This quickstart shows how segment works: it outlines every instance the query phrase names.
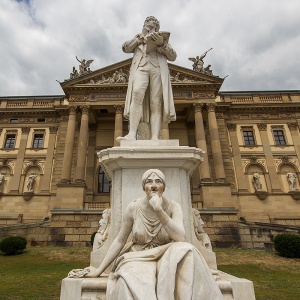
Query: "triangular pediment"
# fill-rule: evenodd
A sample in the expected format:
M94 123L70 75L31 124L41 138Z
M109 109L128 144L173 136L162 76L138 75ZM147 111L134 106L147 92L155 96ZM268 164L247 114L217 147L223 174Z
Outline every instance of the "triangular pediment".
M65 80L61 85L65 93L69 94L70 91L78 88L99 88L118 87L126 87L128 83L129 74L132 58L128 59L100 69L83 74L71 79ZM190 69L169 63L169 67L172 85L176 86L181 85L179 86L212 85L210 84L216 85L220 88L223 82L223 79L217 76L197 72Z

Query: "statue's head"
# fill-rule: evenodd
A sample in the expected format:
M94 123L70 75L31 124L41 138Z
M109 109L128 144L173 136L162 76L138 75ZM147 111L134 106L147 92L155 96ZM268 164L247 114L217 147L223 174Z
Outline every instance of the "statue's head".
M161 197L165 189L166 184L165 181L165 177L163 173L160 170L156 169L149 169L143 174L142 179L142 183L143 189L146 193L148 197L152 197L150 195L154 193L157 194Z
M149 30L153 28L154 26L154 30L157 32L159 31L160 27L160 23L154 16L150 16L146 18L144 24L144 28L148 28L146 29Z

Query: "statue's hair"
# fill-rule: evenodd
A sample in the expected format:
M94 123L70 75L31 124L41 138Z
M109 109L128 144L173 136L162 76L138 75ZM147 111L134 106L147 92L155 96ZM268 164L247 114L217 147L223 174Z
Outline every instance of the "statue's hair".
M143 190L145 190L145 186L146 180L150 177L152 173L155 173L162 181L164 185L164 190L166 186L165 177L165 175L158 169L150 169L146 171L142 176L142 182Z
M160 23L154 16L150 16L146 18L144 24L145 27L146 22L150 20L151 20L155 21L156 27L155 26L155 31L158 32L160 28Z

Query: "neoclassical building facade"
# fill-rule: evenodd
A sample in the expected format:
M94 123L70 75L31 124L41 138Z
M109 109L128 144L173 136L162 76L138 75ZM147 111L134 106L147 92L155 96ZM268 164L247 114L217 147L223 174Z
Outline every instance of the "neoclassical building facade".
M177 118L175 122L168 124L164 123L161 130L161 139L178 139L181 146L199 147L205 151L204 159L200 166L194 173L191 180L192 207L199 209L206 223L231 222L241 219L258 222L282 223L299 225L300 207L299 175L300 167L300 135L299 131L300 113L300 91L281 91L219 92L224 79L212 75L198 72L169 63ZM131 59L61 82L61 86L64 94L56 96L22 97L0 97L0 224L25 223L36 222L62 214L99 214L104 209L110 207L110 181L99 164L97 154L102 149L119 146L116 137L127 133L128 121L123 118L123 111L126 94L128 75ZM144 139L147 131L137 132L138 138Z

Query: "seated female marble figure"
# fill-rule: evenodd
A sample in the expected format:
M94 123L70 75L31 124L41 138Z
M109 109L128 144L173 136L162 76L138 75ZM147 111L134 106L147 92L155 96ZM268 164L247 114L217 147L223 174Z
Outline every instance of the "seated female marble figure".
M164 299L193 299L218 300L224 299L203 257L193 245L185 242L185 234L182 210L179 204L171 200L166 199L163 195L166 186L164 174L160 170L151 169L146 171L142 177L142 184L147 196L130 202L123 217L123 222L120 232L111 245L104 259L98 269L85 275L85 277L99 277L114 260L114 265L109 278L106 295L108 300L125 299L149 300ZM129 234L132 233L132 241L126 244Z

